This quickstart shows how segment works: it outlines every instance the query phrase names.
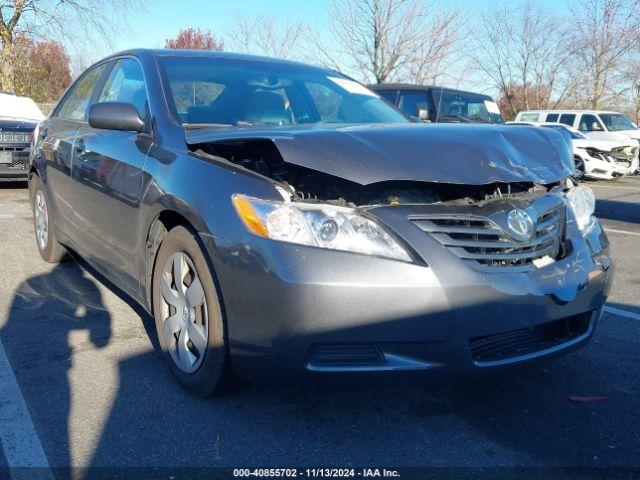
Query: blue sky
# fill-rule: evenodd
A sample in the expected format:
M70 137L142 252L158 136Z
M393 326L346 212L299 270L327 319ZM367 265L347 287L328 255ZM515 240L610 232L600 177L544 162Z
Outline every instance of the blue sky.
M98 38L77 44L82 49L79 53L72 48L68 49L74 61L74 74L78 74L88 65L113 52L137 47L152 48L162 48L168 38L174 37L181 29L192 27L211 31L217 38L224 37L232 25L234 15L251 16L262 14L276 16L278 20L301 21L319 29L321 34L323 27L327 22L327 4L332 0L184 0L180 3L173 0L148 0L144 11L122 12L114 13L114 24L120 25L116 18L126 18L126 27L118 28L117 33L106 43ZM439 0L442 7L459 8L468 11L472 23L480 12L493 4L508 1L517 4L526 0ZM484 79L462 72L453 86L494 94L492 87ZM567 12L567 0L532 0L537 4L542 4L562 14ZM358 73L346 69L345 72L359 78ZM91 45L91 49L87 49L85 45Z
M258 13L273 14L283 19L289 19L293 21L304 21L320 28L326 21L326 0L184 0L180 3L173 0L149 0L144 13L137 12L128 18L129 28L111 40L113 50L119 50L135 47L162 47L166 39L173 36L182 28L195 27L221 34L227 30L233 14L254 14ZM442 6L452 5L473 11L478 11L495 2L493 0L442 0ZM533 0L561 10L565 8L565 0Z

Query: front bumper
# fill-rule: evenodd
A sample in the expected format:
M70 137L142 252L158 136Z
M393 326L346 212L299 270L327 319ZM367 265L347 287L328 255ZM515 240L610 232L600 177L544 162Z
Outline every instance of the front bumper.
M240 244L206 235L202 237L213 258L226 310L229 346L233 367L238 375L256 381L283 381L343 377L353 380L355 374L371 379L394 376L438 377L486 371L565 353L588 343L596 325L609 291L613 268L608 252L608 240L597 223L586 238L569 231L570 254L550 265L525 273L490 273L473 270L430 237L411 225L401 236L427 264L413 264L366 256L288 244L252 237ZM486 356L486 348L478 355L478 348L492 341L501 342L507 337L551 330L551 325L578 324L564 337L553 334L548 343L538 335L541 344L522 353L516 349L502 350L503 356ZM407 218L401 206L377 212L378 217L394 230L403 229Z
M614 178L615 167L613 162L596 158L585 152L580 156L583 160L585 168L585 178L607 180Z
M3 145L0 149L0 179L17 180L25 179L28 177L29 165L29 149L21 145L15 145L7 146Z

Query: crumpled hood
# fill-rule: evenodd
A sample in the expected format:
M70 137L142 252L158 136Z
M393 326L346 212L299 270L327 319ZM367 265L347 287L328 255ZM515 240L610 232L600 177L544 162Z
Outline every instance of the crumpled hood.
M630 140L624 141L605 140L583 139L574 139L573 142L575 147L582 148L594 148L603 151L609 151L618 148L634 147Z
M549 183L566 178L573 173L572 150L561 134L550 129L514 127L502 125L454 124L387 124L332 127L321 125L306 127L278 127L270 128L244 127L189 130L185 133L189 145L236 139L268 139L274 142L285 162L320 171L365 185L385 181L401 180L479 185L497 182L524 182Z

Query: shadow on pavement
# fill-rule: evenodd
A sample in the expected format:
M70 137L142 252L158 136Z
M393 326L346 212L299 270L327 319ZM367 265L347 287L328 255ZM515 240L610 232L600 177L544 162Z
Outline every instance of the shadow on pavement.
M0 190L7 189L19 189L24 188L24 189L28 188L28 184L26 180L22 181L6 181L2 180L4 181L0 181Z
M596 216L601 219L613 220L618 221L640 224L640 209L638 203L620 201L605 199L598 199L596 202Z
M640 424L637 402L639 379L634 373L637 360L637 341L629 337L628 324L605 315L591 344L582 350L547 363L462 383L355 387L347 386L306 389L238 384L230 391L207 401L189 395L174 382L157 350L115 358L118 382L96 445L88 445L92 460L88 470L77 475L86 478L146 477L150 468L161 469L161 478L184 478L198 468L224 467L393 466L580 466L585 467L638 466L640 439L635 429L624 427ZM92 409L91 401L77 406L77 391L87 386L69 385L69 370L83 359L83 349L101 349L113 341L112 320L93 277L74 262L56 266L51 272L28 279L16 291L8 322L0 333L30 409L39 413L34 420L46 451L60 479L69 475L68 466L74 465L69 442L70 407ZM568 400L570 395L606 395L606 401L576 405ZM74 331L87 331L90 344L71 348L67 337ZM145 324L148 336L155 344L155 332L151 320L138 306L127 300ZM98 276L117 295L126 300L122 292Z

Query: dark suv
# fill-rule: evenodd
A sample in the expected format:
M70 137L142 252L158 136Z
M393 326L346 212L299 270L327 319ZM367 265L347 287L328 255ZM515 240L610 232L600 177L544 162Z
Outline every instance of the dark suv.
M491 97L487 95L441 87L406 84L381 84L379 85L370 85L369 88L394 105L407 115L413 117L417 117L425 121L444 123L454 122L501 123L505 123L497 105Z
M4 93L0 93L0 180L26 180L28 175L28 164L31 138L39 120L44 118L36 104L29 98Z

